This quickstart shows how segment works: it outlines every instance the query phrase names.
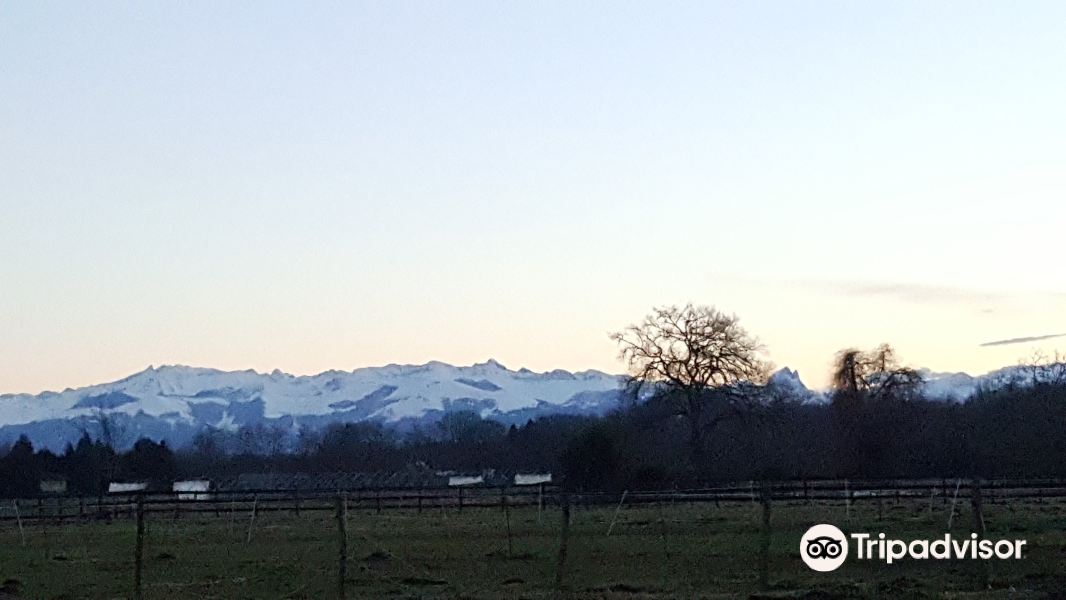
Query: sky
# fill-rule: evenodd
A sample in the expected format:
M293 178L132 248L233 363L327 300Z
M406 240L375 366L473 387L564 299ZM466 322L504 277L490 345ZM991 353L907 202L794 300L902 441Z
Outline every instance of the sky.
M1066 44L1061 43L1066 4L1059 2L633 2L289 2L74 3L17 1L0 3L0 393L57 390L119 379L153 363L297 373L434 360L466 365L493 357L511 368L623 371L608 333L640 320L653 306L694 302L736 313L777 365L793 367L811 387L825 384L833 352L891 342L908 365L977 374L1066 346L1066 337L983 346L989 342L1066 334L1066 270L1062 266L1066 215Z

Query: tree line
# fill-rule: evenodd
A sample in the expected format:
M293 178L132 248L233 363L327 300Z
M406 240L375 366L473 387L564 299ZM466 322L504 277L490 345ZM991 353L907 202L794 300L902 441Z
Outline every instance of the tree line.
M713 482L760 479L970 477L1066 477L1066 366L1061 362L1031 365L1032 381L979 391L964 403L924 398L920 374L902 365L890 345L869 350L845 349L836 354L827 401L813 402L767 382L771 367L760 344L734 317L707 306L656 308L646 319L613 335L629 373L623 405L603 417L552 415L509 427L473 412L450 412L431 427L402 431L374 422L337 424L320 431L292 432L259 426L230 431L202 431L191 447L173 450L164 443L141 439L128 452L116 452L107 441L86 436L59 454L35 450L25 437L0 454L0 495L32 495L43 478L65 477L70 493L99 494L116 480L150 481L162 487L175 478L200 477L215 479L246 473L398 472L407 469L459 472L551 472L568 488L597 490L648 489L705 485Z

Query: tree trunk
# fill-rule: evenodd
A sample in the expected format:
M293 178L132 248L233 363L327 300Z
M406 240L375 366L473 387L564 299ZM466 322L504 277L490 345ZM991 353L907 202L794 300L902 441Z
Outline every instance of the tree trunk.
M703 444L702 414L699 395L700 394L686 394L687 412L690 430L690 447L692 466L694 473L698 476L703 468L705 456Z
M698 425L694 421L690 421L690 459L692 463L693 471L698 474L702 469L704 456L701 431Z

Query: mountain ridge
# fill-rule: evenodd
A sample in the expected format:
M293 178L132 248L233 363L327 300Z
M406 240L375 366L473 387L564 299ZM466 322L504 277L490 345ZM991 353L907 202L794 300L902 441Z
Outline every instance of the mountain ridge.
M244 425L267 424L293 428L320 427L333 422L374 421L393 423L433 418L457 410L474 410L483 416L509 421L550 413L601 414L617 406L623 377L594 370L571 372L560 369L539 373L524 368L513 372L494 359L468 366L455 366L435 360L421 365L391 364L379 367L362 367L351 371L329 370L313 375L293 375L276 369L266 374L251 369L232 371L182 365L152 366L116 381L56 392L0 395L0 443L21 430L31 430L51 447L99 428L102 418L117 420L134 435L188 442L194 431L205 428L234 429Z
M56 449L82 435L98 433L104 420L112 421L131 436L167 439L177 446L188 442L205 427L233 430L250 425L278 426L297 431L305 427L318 428L334 423L369 421L398 425L432 421L451 411L471 410L486 418L515 423L549 414L601 415L620 405L625 377L592 369L574 372L558 369L538 373L525 368L511 370L493 359L467 366L455 366L440 361L355 368L351 371L329 370L313 375L294 375L275 369L265 374L252 369L232 371L184 365L155 365L116 381L56 392L0 395L0 444L25 433L35 442ZM922 368L926 397L947 401L964 401L980 389L1050 380L1066 381L1066 364L1041 367L1011 366L975 377L964 373L938 373ZM827 393L806 387L797 371L784 367L773 373L767 384L778 396L804 402L826 402Z

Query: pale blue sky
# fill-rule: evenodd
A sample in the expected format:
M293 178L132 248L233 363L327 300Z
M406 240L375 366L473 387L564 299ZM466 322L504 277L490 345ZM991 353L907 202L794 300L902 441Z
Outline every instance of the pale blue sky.
M1066 3L580 3L80 3L4 2L0 15L0 392L58 389L114 379L151 364L174 363L306 373L396 362L499 360L510 367L621 370L606 334L640 318L654 304L694 301L737 312L778 364L799 368L807 383L822 384L832 352L843 346L894 342L909 362L937 369L982 372L1057 343L978 347L995 339L1066 332L1066 271L1062 267L1066 180Z

